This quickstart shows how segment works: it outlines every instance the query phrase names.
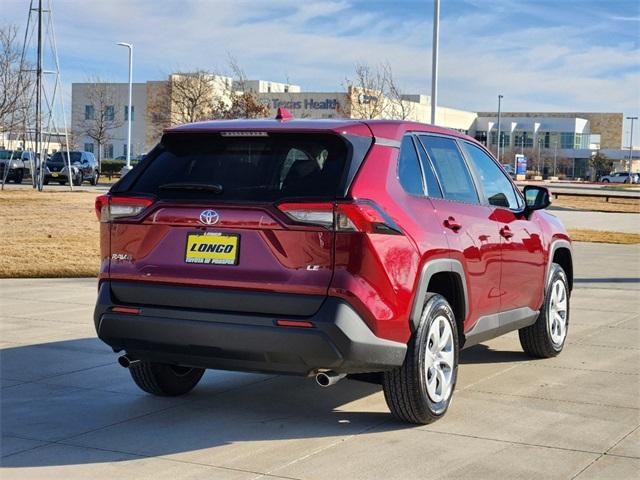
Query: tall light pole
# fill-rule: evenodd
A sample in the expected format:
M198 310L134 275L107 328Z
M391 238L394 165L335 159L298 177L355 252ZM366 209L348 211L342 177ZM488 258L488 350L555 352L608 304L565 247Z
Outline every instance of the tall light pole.
M637 115L636 117L626 117L627 119L631 121L630 130L630 143L629 160L629 164L628 171L630 175L632 171L633 147L633 131L634 121L638 119Z
M557 166L557 161L558 143L558 138L556 138L555 144L554 159L553 176L555 177L557 176L556 172Z
M437 94L438 61L439 39L439 18L440 0L434 0L433 31L432 58L432 71L431 94L431 124L435 126L436 120Z
M116 45L127 47L129 55L129 74L128 97L128 104L127 108L128 116L127 139L126 164L126 168L123 168L122 174L128 173L131 169L130 156L131 158L131 138L132 116L132 63L133 45L128 43L120 42Z
M503 97L503 95L499 94L498 97L498 107L497 130L498 143L497 150L497 159L500 164L500 160L501 140L501 101Z
M538 138L538 152L537 167L537 171L538 175L542 176L541 161L541 145L543 140L542 138Z

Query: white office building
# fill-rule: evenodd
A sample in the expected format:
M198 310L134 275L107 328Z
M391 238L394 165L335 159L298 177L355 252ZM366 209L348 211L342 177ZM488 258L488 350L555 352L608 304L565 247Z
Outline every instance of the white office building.
M503 112L500 121L501 160L512 162L515 153L524 153L540 162L542 158L562 159L553 168L555 173L578 177L587 176L589 158L600 150L612 159L625 158L622 143L623 113L567 112ZM222 98L231 89L238 92L241 88L256 94L260 102L269 107L273 117L280 106L288 109L296 118L368 118L363 113L369 102L381 102L383 108L379 118L401 118L426 123L430 122L431 99L428 95L414 94L403 95L401 101L392 102L384 97L355 90L335 92L305 92L299 85L263 80L246 80L242 84L234 83L230 77L213 76L216 94ZM75 83L72 88L72 126L76 145L82 149L98 153L98 145L89 130L101 110L105 116L102 123L108 127L108 139L102 146L102 158L115 158L126 155L128 83L105 83L97 85L89 83ZM159 140L160 132L149 121L149 109L161 88L190 73L177 73L169 76L167 80L133 84L132 135L132 157L148 152ZM474 137L496 153L498 144L498 120L496 112L475 112L438 106L435 124L467 133ZM551 174L549 164L543 162L540 173ZM177 108L169 101L169 109Z

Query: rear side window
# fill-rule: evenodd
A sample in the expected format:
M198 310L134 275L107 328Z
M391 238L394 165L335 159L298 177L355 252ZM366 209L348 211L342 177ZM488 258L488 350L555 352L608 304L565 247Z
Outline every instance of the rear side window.
M442 198L442 193L433 169L433 167L422 145L418 146L418 151L423 170L427 188L427 196L434 198Z
M345 169L348 164L349 148L343 139L335 135L325 134L262 133L258 136L246 136L216 133L193 133L189 134L168 134L163 138L162 147L148 162L147 166L127 190L133 193L152 195L166 199L206 199L226 201L272 202L287 198L305 198L334 199L343 181Z
M409 136L405 136L402 141L399 155L398 168L398 177L402 186L407 193L414 195L424 195L424 191L422 178L422 174L418 160L418 158L412 138Z
M420 135L420 140L432 162L441 185L444 198L452 200L475 204L479 203L478 196L469 171L465 162L457 146L455 141L449 138L424 135Z
M491 157L479 148L466 142L462 142L463 147L469 159L475 168L485 194L490 205L494 206L507 208L515 210L521 207L511 182L505 175Z

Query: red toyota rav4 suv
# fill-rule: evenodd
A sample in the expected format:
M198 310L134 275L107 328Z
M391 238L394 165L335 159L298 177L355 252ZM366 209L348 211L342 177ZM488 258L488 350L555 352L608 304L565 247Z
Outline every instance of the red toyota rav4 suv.
M98 336L113 348L140 388L155 395L183 395L197 384L206 368L283 373L314 377L321 386L331 385L346 375L380 379L391 412L404 421L427 424L446 413L456 383L459 350L517 329L523 349L535 357L553 357L563 349L569 320L569 298L572 285L572 257L569 237L558 219L542 210L550 204L547 189L530 186L521 194L490 153L473 139L453 131L406 121L295 120L284 117L277 120L213 121L170 128L153 151L95 203L101 223L101 272L94 320Z

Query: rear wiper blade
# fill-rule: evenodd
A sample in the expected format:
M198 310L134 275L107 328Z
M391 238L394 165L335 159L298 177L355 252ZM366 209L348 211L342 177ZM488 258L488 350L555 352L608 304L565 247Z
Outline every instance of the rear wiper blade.
M187 183L170 183L158 186L160 190L187 190L206 191L218 194L220 194L224 191L222 185L218 184Z

